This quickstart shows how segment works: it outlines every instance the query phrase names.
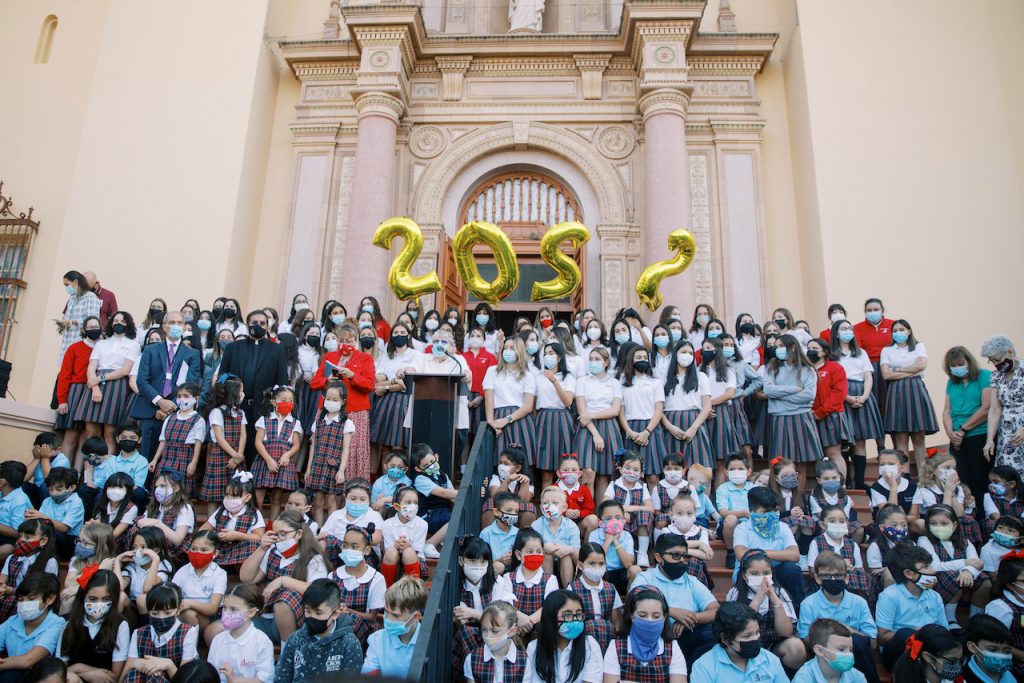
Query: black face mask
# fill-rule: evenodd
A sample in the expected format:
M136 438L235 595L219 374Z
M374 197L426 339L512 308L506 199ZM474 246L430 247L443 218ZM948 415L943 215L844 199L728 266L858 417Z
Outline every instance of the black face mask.
M668 578L673 581L679 578L686 572L687 566L687 562L663 562L660 567L663 574Z
M311 635L315 636L323 634L327 630L329 623L329 619L322 619L307 616L305 619L305 623L308 630Z
M635 362L634 368L638 373L645 374L650 370L650 362L645 360Z
M87 339L94 341L98 340L101 336L101 330L97 329L89 329L85 330L84 334Z
M821 579L821 588L827 593L834 596L842 594L846 588L846 583L844 579Z
M820 353L816 350L812 349L807 351L807 358L813 363L817 363L820 359Z
M706 363L710 363L714 361L717 354L716 350L712 349L708 350L702 350L702 362Z
M409 338L407 335L392 335L391 339L396 347L403 347L408 344Z
M248 329L250 336L254 339L259 339L263 338L266 334L266 328L255 324L248 325Z
M741 334L748 335L753 335L755 332L755 327L753 323L744 323L740 325L739 330Z
M221 313L223 310L223 306L214 306L212 310L212 312L215 317L219 317Z
M118 440L118 448L123 452L128 453L133 452L137 450L139 446L139 442L137 440L129 439Z
M374 346L375 342L374 338L368 337L362 337L359 341L361 347L365 350L369 350Z
M225 319L232 319L235 317L236 313L235 309L229 309L225 308L222 312Z
M162 310L154 308L150 308L149 313L151 319L157 324L162 324L165 313Z
M163 634L170 630L174 625L176 621L176 616L170 616L168 617L150 617L150 624L158 634Z
M743 641L739 642L735 652L742 658L746 660L750 660L758 656L761 650L761 646L760 639L752 639L754 640Z
M114 323L111 328L114 334L124 334L126 331L126 325L119 323Z
M319 348L321 341L319 336L314 335L310 335L306 337L306 342L310 347L315 348Z
M776 347L773 345L769 345L764 348L764 356L766 361L771 360L776 358Z
M787 320L784 318L777 318L773 320L779 328L782 329L786 329L787 324Z

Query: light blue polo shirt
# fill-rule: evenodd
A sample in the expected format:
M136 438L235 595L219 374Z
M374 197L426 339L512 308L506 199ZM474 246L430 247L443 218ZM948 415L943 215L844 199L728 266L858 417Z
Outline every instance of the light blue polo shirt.
M30 635L26 635L24 620L16 614L9 618L0 625L0 649L7 650L7 657L22 656L37 646L45 648L51 655L57 655L60 636L67 622L62 618L49 610L47 615L39 625Z
M694 663L690 673L689 680L697 682L734 683L790 683L779 658L771 652L763 648L756 657L748 661L745 671L739 669L732 661L723 647L719 643Z
M399 679L404 679L408 678L413 653L419 634L420 624L417 623L416 630L408 644L402 643L399 637L390 635L385 630L378 630L369 636L367 642L367 650L361 670L363 674L378 671L381 677L389 676Z
M742 489L738 489L730 482L726 481L716 489L715 496L715 504L718 510L749 511L747 492L751 490L753 486L751 482L747 481Z
M68 458L62 453L58 452L50 459L51 469L59 467L71 468L71 464ZM33 475L32 483L38 487L43 488L45 485L45 477L40 463L37 463Z
M624 567L614 545L610 545L606 557L606 568L610 571L623 569ZM619 536L619 544L628 555L634 555L634 542L631 534L624 531ZM605 534L603 529L599 527L591 532L588 538L588 542L596 543L603 547L605 539Z
M406 486L412 487L412 482L405 474L399 480L394 480L389 476L384 476L377 478L374 482L371 489L371 503L375 503L382 497L393 497L395 492L399 487Z
M716 509L709 498L706 493L702 493L698 496L699 500L699 507L697 507L695 513L698 518L705 517L710 519L717 510Z
M674 581L667 578L659 568L651 568L638 575L632 584L631 589L637 586L646 585L653 586L662 592L671 608L689 610L695 612L702 612L712 603L717 601L710 590L701 582L690 574L684 574Z
M792 683L830 683L822 672L816 657L803 665L797 672L792 680ZM855 669L840 674L839 683L866 683L866 678L863 673Z
M124 472L131 476L136 487L145 488L149 463L139 452L135 451L127 457L122 453L107 458L94 472L94 483L97 489L102 490L108 478L117 472Z
M997 681L992 679L982 672L974 657L972 655L967 665L967 666L975 675L979 681L992 681L992 683L1012 683L1016 680L1010 671L1003 672L1000 678Z
M748 520L744 520L734 529L733 542L734 547L741 546L751 549L769 550L773 551L784 550L789 547L798 546L791 529L788 525L780 523L778 531L774 538L767 539L760 536L754 531L752 523Z
M18 487L8 494L0 497L0 525L8 526L16 530L24 520L24 513L28 510L33 508L31 501L22 489Z
M78 536L84 520L84 505L77 493L72 493L64 502L59 504L54 501L52 497L46 497L41 506L39 512L52 520L66 524L69 528L68 533L73 536Z
M865 599L849 591L844 591L841 601L837 606L830 601L823 590L819 590L804 599L800 606L800 614L797 626L798 636L803 639L808 637L810 627L813 622L819 618L831 618L873 638L877 638L877 627L873 619L868 605Z
M942 599L935 590L924 590L919 597L914 597L903 584L893 585L883 590L878 599L875 614L875 620L878 627L894 631L905 628L919 629L927 624L936 623L948 629L949 627Z
M552 530L549 525L549 520L543 517L540 517L531 524L531 528L539 534L545 544L550 543L577 548L581 548L581 540L579 527L573 521L561 516L559 526L556 530Z
M496 561L512 550L515 541L519 531L516 526L510 526L507 532L501 530L496 521L491 524L482 530L479 535L480 539L487 543L491 549L492 559Z

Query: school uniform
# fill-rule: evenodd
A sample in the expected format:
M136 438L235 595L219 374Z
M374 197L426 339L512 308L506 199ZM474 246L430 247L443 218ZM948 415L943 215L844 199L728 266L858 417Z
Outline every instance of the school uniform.
M187 469L193 458L196 443L204 440L206 436L206 422L194 409L189 415L180 410L162 422L159 440L165 445L160 463L160 470L177 473L183 481L186 496L191 499L194 492L194 476L187 476Z
M897 489L897 498L898 504L905 514L909 514L917 494L918 487L916 483L906 475L901 475L900 482ZM888 503L891 490L886 480L880 476L869 488L869 495L872 508L876 509Z
M1001 595L991 600L985 608L985 614L997 619L1010 630L1011 640L1013 647L1024 650L1024 602L1009 590L1004 590ZM1015 661L1012 671L1018 676L1018 680L1024 677L1024 662Z
M70 559L74 552L74 545L77 539L84 521L84 506L82 500L77 493L71 493L63 502L58 503L51 497L47 497L40 507L39 512L51 520L62 523L68 526L68 531L64 532L54 529L58 552L62 559Z
M185 662L190 661L198 656L197 649L199 628L177 621L165 634L159 634L150 626L143 626L132 633L127 655L129 659L143 658L147 656L166 658L172 660L178 668ZM171 680L164 674L149 677L134 669L123 678L124 683L133 683L161 681Z
M738 488L730 482L726 481L715 490L715 505L718 510L743 511L749 511L747 493L753 488L753 484L749 481L745 482L742 486Z
M820 515L823 508L827 505L837 505L843 508L848 521L848 528L851 535L862 526L860 522L856 520L856 513L853 509L852 502L845 490L832 494L823 491L816 485L810 496L810 509L812 517L816 520L820 520Z
M571 664L570 659L573 643L563 650L556 648L555 661L555 677L553 683L597 683L603 680L603 658L597 641L590 636L580 635L584 639L585 654L583 668L575 678L570 678ZM536 658L537 640L532 640L527 647L527 665L524 683L544 683L544 679L537 673L536 664Z
M23 619L16 614L5 620L0 625L0 650L6 651L7 658L25 655L34 647L43 647L50 655L57 656L60 651L61 637L67 621L49 609L46 615L40 624L30 634L26 633L25 623Z
M74 420L78 422L87 422L113 426L121 424L128 415L128 398L133 395L127 375L118 379L102 382L99 386L103 397L99 403L92 401L92 391L86 391L80 397L74 409ZM141 348L134 339L116 335L108 338L97 340L90 355L90 362L96 361L96 373L98 377L122 369L126 363L137 364L141 354Z
M672 607L686 609L696 612L703 612L712 602L717 602L710 590L696 578L688 574L684 574L674 580L669 579L658 567L648 569L637 575L632 585L631 590L639 586L652 586L660 590Z
M867 602L863 597L845 590L838 605L830 601L825 591L818 590L806 597L800 606L796 630L796 635L802 639L806 639L812 624L819 618L831 618L873 638L877 637L878 630Z
M10 555L4 562L2 573L6 578L6 585L13 589L17 588L33 566L41 553L37 551L32 554L24 556ZM6 619L16 613L17 599L13 592L0 598L0 619ZM45 566L44 571L58 577L59 566L56 558L50 558Z
M123 472L132 477L136 489L145 489L147 477L149 473L148 469L149 461L137 450L129 454L121 453L110 456L98 467L94 471L94 484L97 489L102 489L109 477L116 473ZM3 507L6 497L0 500L0 524L6 524L3 520Z
M498 361L494 354L481 347L476 350L466 349L463 354L464 361L472 372L472 378L468 400L472 401L483 396L483 381L488 369L497 365ZM476 433L482 420L484 420L485 412L484 402L482 400L478 406L469 410L469 424L468 428L470 433Z
M388 391L380 396L374 395L370 416L370 442L394 448L405 448L409 446L410 432L402 425L408 409L409 393L405 391ZM379 375L383 374L387 380L394 380L399 371L403 371L412 365L417 352L407 345L403 351L396 351L393 357L384 352L375 364L375 371Z
M752 445L755 452L767 453L770 448L771 440L771 422L768 410L769 401L764 392L764 382L767 376L767 366L763 364L756 370L762 382L760 392L764 397L752 394L746 397L744 406L751 427L753 444Z
M798 463L815 462L824 458L817 429L811 410L816 393L818 373L809 368L789 365L783 362L776 371L766 371L763 391L768 397L768 412L770 424L770 440L767 456L771 458L781 456ZM790 392L793 387L801 388L795 393Z
M611 621L612 611L622 608L623 603L614 585L602 579L596 586L589 583L582 576L577 578L568 586L568 590L575 592L582 599L584 611L586 615L584 634L594 638L600 646L602 651L606 650L615 635L615 631Z
M176 529L182 526L186 526L186 534L180 545L174 545L168 540L168 557L174 565L181 565L188 561L186 551L190 544L195 524L195 515L192 506L186 503L180 510L176 511L169 507L159 506L156 511L155 519L158 519L170 529ZM129 531L128 546L132 547L134 537L138 532L137 524ZM153 518L147 510L140 519L146 519Z
M717 460L722 461L729 454L742 450L742 443L736 427L734 414L729 410L728 406L732 399L726 402L713 407L716 417L708 419L706 423L710 430L713 449ZM710 395L713 401L731 388L734 392L737 387L736 375L732 368L726 367L724 379L719 380L716 369L712 366L702 366L701 372L705 373L709 380Z
M853 329L858 346L867 354L872 366L874 375L872 392L876 399L880 413L884 417L886 410L886 384L880 369L880 358L882 350L893 343L892 334L892 328L894 320L883 317L877 325L865 320L854 324Z
M822 669L816 657L806 663L798 670L793 679L793 683L827 683L828 679ZM840 674L838 683L866 683L866 679L865 675L855 668Z
M536 468L553 472L558 469L562 455L571 452L575 426L572 410L563 403L553 383L541 372L535 375L536 393L537 459ZM577 379L571 374L567 373L556 377L563 390L569 393L573 401L577 387Z
M1000 675L998 679L994 679L982 671L975 657L972 656L963 667L962 678L965 683L1013 683L1020 680L1009 671L1005 671Z
M939 428L934 408L923 380L924 370L910 377L888 381L886 391L886 407L883 423L886 433L908 433L923 432L927 434L937 433ZM894 344L883 349L880 355L880 365L888 365L892 371L911 365L917 358L927 358L927 352L924 344L918 342L912 351L905 345Z
M144 587L148 572L149 566L142 567L136 563L133 558L133 560L122 565L122 576L128 578L129 582L127 590L128 597L134 601L140 595L144 593ZM168 560L164 559L160 561L157 574L161 582L167 581L173 573L173 566Z
M103 620L92 622L87 617L83 617L83 624L89 639L82 643L75 652L66 652L61 646L61 657L69 667L79 664L102 670L111 671L115 662L124 662L127 658L130 639L130 629L127 621L122 619L118 627L114 647L110 650L101 650L97 637L103 625Z
M760 391L763 387L763 377L745 360L730 360L729 367L735 372L737 380L737 390L734 398L724 406L732 417L741 445L752 447L756 444L751 424L747 415L746 403L754 393Z
M128 526L125 532L115 536L116 549L118 553L128 551L127 540L129 535L128 531L134 524L139 514L138 508L125 498L126 505L122 511L120 503L108 503L105 510L98 510L93 519L111 526L113 530L122 523Z
M402 487L412 487L412 482L407 475L403 473L399 479L393 479L387 474L378 477L374 482L371 488L371 505L377 502L382 498L393 498L396 491Z
M420 630L420 623L417 622L409 643L405 643L401 641L400 637L391 635L383 630L374 632L368 639L366 652L361 669L361 673L366 674L377 672L383 677L389 676L401 679L407 678L413 654Z
M846 416L845 406L848 393L848 383L845 370L840 363L833 361L825 361L823 365L817 369L818 379L815 398L812 409L816 422L820 442L823 448L833 446L853 443L854 439L851 426Z
M903 583L896 583L883 590L878 599L875 611L875 620L878 628L895 632L893 637L882 649L882 661L890 671L897 658L903 653L906 640L919 629L928 624L936 624L948 630L949 624L946 616L942 597L932 589L922 590L920 596L913 596Z
M465 659L462 673L465 678L476 683L521 683L525 675L527 664L527 652L517 648L515 644L511 643L504 657L496 657L488 647L480 647L468 655Z
M84 396L91 400L91 392L87 383L88 379L87 371L94 345L92 341L86 339L76 342L69 347L62 360L58 376L56 390L57 406L63 405L67 406L67 413L57 415L53 426L56 431L81 428L81 424L75 421L75 413L79 404Z
M687 554L684 562L687 566L686 573L696 578L711 590L714 590L714 582L705 560ZM683 532L673 524L669 524L662 532L678 535L688 542L702 542L710 545L711 541L710 532L705 528L695 524L689 531Z
M230 457L219 445L214 434L214 426L220 426L224 440L238 453L241 436L246 431L247 419L243 410L222 405L212 409L208 415L209 429L209 444L203 478L198 495L199 499L209 502L220 502L223 498L226 485L234 471L229 468ZM244 462L239 466L245 468Z
M493 392L492 402L494 419L506 418L523 406L527 395L535 397L537 392L535 375L528 368L520 378L515 371L500 372L496 366L487 370L482 386L485 392L489 390ZM537 465L537 429L534 417L532 413L509 423L501 432L496 447L499 452L511 444L515 444L523 449L530 464Z
M481 530L479 535L480 539L487 543L491 550L493 560L497 561L506 554L512 551L514 543L519 531L518 527L514 526L510 526L507 532L502 530L498 527L498 522L496 521Z
M777 635L775 623L775 612L767 596L762 601L757 610L760 627L760 638L762 647L770 651L786 638ZM775 592L782 604L784 613L792 623L795 631L797 616L792 599L787 591L781 586L774 585L770 588ZM757 595L757 591L748 588L746 597L741 601L737 587L733 586L726 594L726 602L741 602L749 606Z
M590 489L578 482L571 488L567 487L560 478L556 485L566 495L567 503L567 510L576 510L580 513L577 521L581 521L590 515L595 514L595 504Z
M16 530L25 519L24 515L26 511L33 508L31 501L22 488L18 487L7 494L0 496L0 525L8 526ZM13 545L16 539L0 538L0 545Z
M385 592L387 588L384 577L372 567L364 564L365 569L362 575L358 577L350 575L348 567L343 566L332 572L329 577L341 590L341 602L354 612L367 613L374 610L382 611L385 606ZM362 616L352 614L353 620L353 629L364 648L370 634L375 630L375 624Z
M642 477L632 485L627 484L621 476L604 490L604 498L614 500L624 506L640 506L651 502L651 495ZM636 510L626 513L628 517L626 530L631 533L636 533L642 529L647 529L649 534L653 528L654 520L654 513L648 510Z
M307 433L314 424L322 396L320 391L312 389L309 382L316 373L322 360L320 351L311 347L301 339L297 349L298 365L298 372L293 382L295 401L294 414ZM291 333L290 329L286 332Z
M660 523L666 525L671 522L670 515L671 502L684 491L685 479L680 481L679 485L672 485L665 479L660 479L658 483L654 488L651 494L650 498L655 511L654 516L654 521L656 525ZM690 490L690 496L694 501L695 508L698 504L694 491Z
M884 437L884 432L878 402L875 396L875 392L871 392L863 406L858 407L846 406L846 413L855 441L862 441L878 439ZM867 354L863 349L859 349L857 357L847 353L842 353L838 361L845 371L847 376L848 396L860 397L864 395L865 377L873 374L873 367Z
M913 502L919 506L919 514L923 520L927 510L944 499L944 493L941 484L937 482L929 487L919 486L915 492ZM973 514L966 507L964 513L959 520L965 539L971 543L980 543L984 540L981 532L981 528ZM954 495L962 507L966 498L962 485L957 485Z
M854 569L848 573L847 585L849 589L867 597L871 594L872 583L864 569L860 547L847 536L837 541L828 535L823 533L816 537L809 546L807 554L807 566L812 568L819 553L826 551L831 551L837 553L845 560L853 565Z
M895 544L889 539L874 525L870 525L866 529L871 540L867 546L864 556L864 561L871 583L870 591L867 597L874 605L884 587L883 582L883 571L887 566L887 559L888 553Z
M556 520L550 520L545 517L539 517L531 524L531 528L541 536L545 545L549 543L576 548L581 548L580 530L576 523L560 515ZM557 520L558 526L553 529L550 524Z
M520 512L529 512L535 515L538 514L536 505L532 501L534 497L534 487L531 482L528 486L530 501L523 501L519 496L520 483L517 481L510 481L506 490L517 497ZM503 481L497 474L493 474L488 483L488 488L489 494L484 502L483 511L493 510L493 498L496 493L489 493L493 490L496 490L502 485Z
M28 481L28 475L26 475L26 480L23 484L23 489L26 485L34 486L41 499L44 497L44 491L46 490L45 477L42 466L42 460L33 459L34 467L31 473L31 482ZM58 468L62 467L71 469L71 463L67 456L61 452L56 452L50 459L50 469ZM32 500L31 489L25 489Z
M614 468L613 459L616 452L624 446L624 442L617 418L594 419L592 423L604 441L604 449L600 454L595 450L593 438L589 428L580 426L576 432L573 443L573 451L577 453L582 469L591 469L600 475L610 475ZM592 375L578 380L576 394L584 398L585 411L589 414L605 411L611 408L616 398L622 400L622 384L609 373L602 380Z
M664 410L666 419L674 426L685 431L693 425L701 410L703 397L711 397L711 387L709 378L703 372L697 371L697 386L695 390L688 392L683 389L683 376L679 377L678 383L673 387L672 391L665 394ZM679 453L683 458L687 468L695 462L714 469L714 452L709 428L706 422L701 424L691 442L678 440L667 431L663 431L667 451Z
M256 678L266 683L273 683L275 677L274 650L273 644L267 635L250 623L242 634L236 638L231 631L224 631L215 636L210 646L207 661L218 670L224 665L230 665L235 676ZM227 683L226 677L220 673L221 683Z
M413 550L419 555L421 562L425 559L423 552L428 533L428 523L420 517L414 516L410 521L404 521L401 515L397 514L383 521L381 526L382 532L382 545L385 550L394 546L398 538L405 536Z
M788 683L790 679L785 670L780 659L772 652L762 649L757 656L747 661L745 671L735 665L722 645L716 644L692 665L689 680L695 681L714 681L718 683Z
M240 511L237 515L233 515L221 506L207 522L212 522L215 530L219 533L230 531L238 531L247 534L251 534L260 529L266 529L266 524L261 512L256 508L254 501ZM239 566L250 556L254 553L260 544L259 540L242 540L219 544L217 562L220 566L231 567Z
M215 562L211 562L200 574L191 563L185 564L175 572L172 582L180 588L184 599L210 602L214 594L224 595L227 591L227 572Z
M1020 518L1024 515L1024 501L1018 495L1011 499L993 495L989 492L986 492L983 497L983 508L985 519L985 535L989 537L995 529L998 523L998 517L1010 515ZM996 519L992 519L992 515L997 515Z
M941 541L937 544L932 542L927 536L922 536L917 539L917 545L927 550L932 557L931 567L937 570L937 581L934 590L942 596L944 602L949 603L954 596L962 590L958 581L959 574L966 569L976 580L981 574L983 570L966 566L965 561L969 559L978 559L977 551L970 542L964 541L964 548L956 548L951 541Z
M983 571L994 573L998 571L999 564L1002 556L1011 551L1012 549L1001 546L994 540L990 540L979 550L979 558L984 562Z
M264 449L275 462L279 463L284 453L291 449L296 438L300 439L303 433L302 426L291 414L283 418L275 411L268 416L261 416L255 423L255 430L264 429L263 441ZM299 487L294 455L285 467L279 466L277 473L271 473L263 457L257 457L252 468L256 488L268 489L276 488L291 492Z
M615 585L621 592L625 593L627 572L617 551L614 544L610 544L606 556L606 579ZM635 557L633 535L624 531L617 536L619 544L627 556ZM599 527L589 533L588 542L604 546L605 534L603 528Z
M659 641L658 650L654 658L648 661L642 661L633 654L632 640L628 636L611 642L605 653L603 664L605 675L619 676L620 680L641 683L668 683L670 676L685 676L688 670L685 659L676 641Z
M659 403L665 404L664 382L645 375L634 375L631 385L622 387L623 399L623 412L630 430L638 433L647 429ZM661 471L663 459L668 454L665 433L659 421L654 429L650 431L647 445L639 446L628 440L632 448L638 449L646 472L655 473Z
M348 418L342 423L340 413L332 416L325 413L312 426L313 446L311 456L312 460L305 486L313 491L329 495L341 495L344 491L344 485L337 483L337 476L341 466L345 437L351 439L356 430L354 422Z
M501 576L496 576L494 582L489 591L483 589L483 579L475 584L464 578L460 598L460 605L481 613L490 603L497 601L503 601L515 606L516 597L508 574ZM453 652L453 668L457 668L467 659L468 655L484 645L481 635L480 625L476 619L465 623L456 625L456 631Z
M319 532L320 541L328 557L332 562L340 563L340 557L342 541L348 527L352 525L365 529L372 523L375 529L382 529L384 522L383 517L375 510L370 508L361 516L356 518L350 517L346 508L342 507L329 515ZM374 550L380 557L380 549L374 546Z
M266 552L261 561L260 570L265 576L264 581L265 585L283 576L292 577L296 568L299 559L298 546L293 546L294 554L286 557L273 548ZM301 627L304 623L304 613L301 594L296 591L285 588L280 588L266 601L264 617L273 619L274 605L280 602L287 606L295 618L297 626ZM311 558L306 566L306 582L310 583L317 579L328 577L328 569L322 558L317 554Z
M780 498L780 521L790 527L794 532L799 529L809 529L816 530L816 521L810 514L810 507L808 495L802 493L798 495L796 489L787 489L780 486L777 494ZM799 518L792 516L792 510L796 507L800 507L803 513ZM801 545L801 555L805 554L807 548ZM801 542L806 536L801 534L800 538Z
M432 491L436 488L455 489L450 479L444 472L440 472L436 475L432 476L419 471L412 482L419 495L419 516L428 522L428 534L434 534L450 520L453 501L433 495Z
M663 387L665 384L671 364L672 356L670 351L671 347L670 345L666 350L670 352L662 354L660 350L656 348L650 354L651 358L652 374L655 379L660 382Z
M544 599L551 593L559 589L558 580L555 576L547 573L540 569L536 570L531 578L526 576L524 569L521 565L513 572L508 575L511 582L511 588L515 598L514 605L519 612L528 615L532 614L541 608Z

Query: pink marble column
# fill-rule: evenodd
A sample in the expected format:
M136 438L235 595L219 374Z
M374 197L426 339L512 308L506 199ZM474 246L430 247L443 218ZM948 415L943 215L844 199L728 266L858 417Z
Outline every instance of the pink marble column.
M392 261L391 252L371 245L371 241L380 222L392 216L396 158L395 150L398 122L403 109L402 101L391 95L381 92L368 92L357 96L358 125L357 142L345 247L345 267L339 299L350 312L356 312L360 297L375 295L384 307L393 295L387 285L387 273Z
M644 204L643 219L644 260L640 267L645 268L652 263L670 258L672 254L668 249L668 234L679 228L691 228L689 168L686 146L685 115L688 98L684 92L667 88L653 91L643 96L638 102L644 125ZM690 269L683 273L664 279L661 285L665 305L677 305L687 316L694 307L694 276Z

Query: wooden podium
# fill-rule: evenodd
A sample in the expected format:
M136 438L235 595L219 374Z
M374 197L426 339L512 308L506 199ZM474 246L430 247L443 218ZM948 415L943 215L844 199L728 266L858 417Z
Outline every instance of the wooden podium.
M410 406L412 417L410 445L422 442L428 444L437 453L442 470L453 482L461 462L458 452L457 428L460 396L466 392L460 374L434 373L410 373L405 376L405 381L411 394Z

